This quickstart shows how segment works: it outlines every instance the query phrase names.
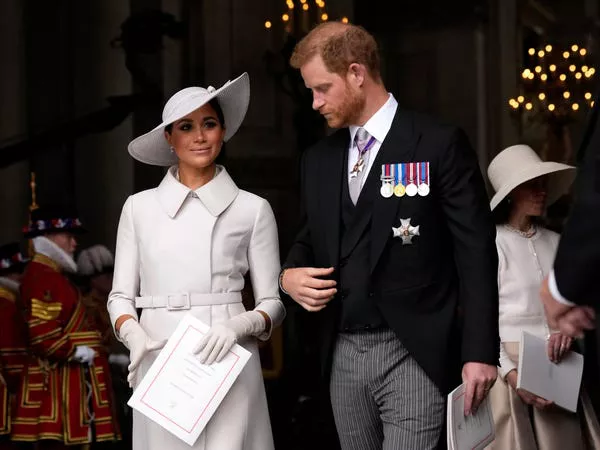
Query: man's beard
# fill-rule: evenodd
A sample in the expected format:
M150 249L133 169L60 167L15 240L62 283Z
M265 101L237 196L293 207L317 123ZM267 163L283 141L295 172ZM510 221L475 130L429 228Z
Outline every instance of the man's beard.
M342 102L333 115L333 122L328 121L328 125L333 128L343 128L352 125L358 125L357 122L364 107L366 99L354 93L348 88L347 88Z

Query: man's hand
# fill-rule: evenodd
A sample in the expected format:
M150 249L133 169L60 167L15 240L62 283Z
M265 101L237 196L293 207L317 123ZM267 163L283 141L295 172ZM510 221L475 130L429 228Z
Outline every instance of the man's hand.
M530 405L540 410L546 409L553 404L553 402L542 398L531 393L523 389L517 388L517 381L518 377L517 370L512 370L506 377L508 384L514 389L517 394L525 404Z
M540 289L540 295L545 311L549 326L554 329L559 329L563 335L573 338L582 338L585 330L590 330L595 328L595 312L592 308L585 306L572 306L566 305L555 300L550 291L548 285L548 279L545 278Z
M585 330L590 330L595 328L595 312L593 308L577 306L579 307L574 307L568 311L558 319L558 328L561 332L563 334L571 337L582 338Z
M559 363L563 357L570 349L573 341L571 337L564 335L560 333L552 333L548 339L547 350L548 356L551 362L555 363Z
M479 406L489 392L497 378L497 366L475 362L468 362L464 364L462 371L462 379L466 386L464 405L464 412L465 416L475 414Z
M319 311L327 306L329 302L337 292L335 280L328 279L324 279L333 273L334 268L317 268L303 267L301 268L290 268L284 270L281 282L282 287L292 298L296 302L308 311L313 312Z

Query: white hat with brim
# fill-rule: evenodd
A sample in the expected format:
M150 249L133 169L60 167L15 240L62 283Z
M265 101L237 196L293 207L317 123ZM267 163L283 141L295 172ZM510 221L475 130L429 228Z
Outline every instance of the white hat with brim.
M217 98L223 113L225 124L225 132L224 141L228 141L236 132L244 119L249 104L250 92L249 78L247 73L244 73L233 81L228 81L217 90L211 86L207 88L197 87L189 87L179 91L168 100L163 110L161 123L151 131L136 138L128 144L128 151L134 159L147 164L161 166L170 166L177 163L177 156L172 152L164 135L165 127L184 117L208 103L213 99Z
M544 162L532 148L526 145L514 145L503 150L492 160L488 168L488 177L496 193L491 200L489 207L493 210L518 186L528 181L545 175L549 176L547 191L547 205L551 205L568 191L575 178L575 167L557 162Z

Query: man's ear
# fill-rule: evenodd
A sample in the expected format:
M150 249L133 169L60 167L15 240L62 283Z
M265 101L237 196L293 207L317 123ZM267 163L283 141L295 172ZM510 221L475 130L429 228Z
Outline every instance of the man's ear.
M347 76L352 83L359 87L361 87L364 83L365 78L367 73L365 66L361 64L357 63L352 63L349 67Z

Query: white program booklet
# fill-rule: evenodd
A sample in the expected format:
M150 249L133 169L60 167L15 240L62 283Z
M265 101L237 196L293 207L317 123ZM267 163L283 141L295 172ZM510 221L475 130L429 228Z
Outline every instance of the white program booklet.
M188 314L181 321L131 397L128 404L191 446L199 436L251 356L250 352L236 344L220 362L209 365L201 364L191 351L209 328L206 324Z
M482 450L495 439L495 428L491 409L488 397L485 398L474 415L464 416L464 399L466 391L466 384L462 384L448 395L447 418L447 442L448 450Z
M576 412L583 373L584 357L580 354L573 351L568 352L558 364L551 362L548 357L546 340L523 331L520 344L517 387L525 390L545 399L552 401L557 405L572 412Z

